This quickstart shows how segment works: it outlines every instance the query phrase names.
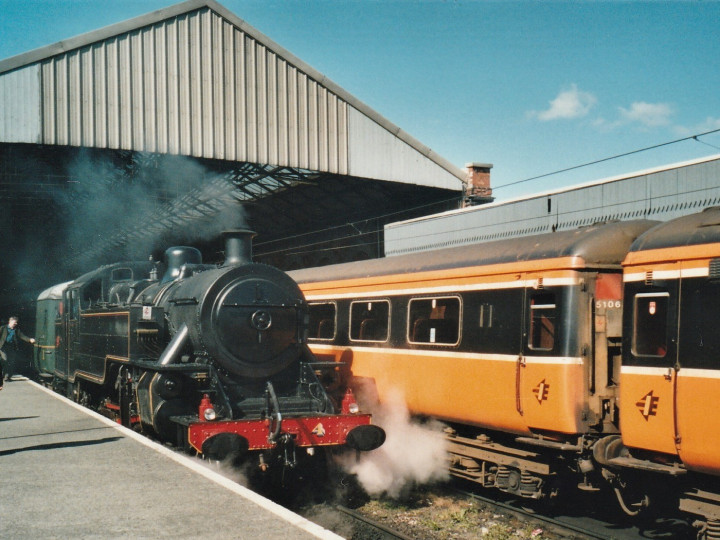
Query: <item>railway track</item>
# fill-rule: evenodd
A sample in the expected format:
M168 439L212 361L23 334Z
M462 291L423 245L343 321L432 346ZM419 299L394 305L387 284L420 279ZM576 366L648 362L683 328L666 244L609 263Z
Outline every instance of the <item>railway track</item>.
M613 512L614 508L595 499L595 506L589 506L581 500L550 512L542 511L524 506L528 501L515 499L497 500L454 485L443 485L432 488L420 488L417 493L402 501L371 501L354 509L327 503L320 509L315 505L311 513L299 512L306 517L348 539L357 540L395 539L438 540L449 538L467 540L485 537L496 539L585 540L695 539L695 533L688 523L674 518L647 520L641 525L635 524Z
M376 540L418 540L413 536L409 536L390 527L378 521L369 518L358 512L342 506L335 506L336 510L351 520L354 526L354 533L352 537L353 540L369 539Z
M537 523L545 531L553 534L560 538L573 538L609 540L672 539L695 539L696 533L689 523L678 516L657 517L631 520L617 512L614 501L610 500L593 499L591 504L586 501L575 500L568 503L565 507L560 506L554 507L553 516L546 515L541 511L524 506L525 501L509 497L504 501L489 498L472 491L455 486L447 487L461 496L469 497L491 507L521 519Z
M550 540L569 539L608 539L608 536L595 534L591 531L554 521L472 493L449 489L443 485L436 494L432 489L419 498L421 502L377 501L366 504L354 510L340 505L329 504L314 505L306 511L298 511L306 518L346 538L353 540L438 540L448 538L468 540L487 536L491 538L505 538ZM482 511L467 511L468 506L482 509Z
M451 488L459 495L468 497L481 502L498 510L515 516L520 519L528 520L537 523L538 527L561 538L576 538L606 540L616 537L608 535L606 532L600 532L587 527L582 527L565 522L510 504L492 499L470 492L457 488Z

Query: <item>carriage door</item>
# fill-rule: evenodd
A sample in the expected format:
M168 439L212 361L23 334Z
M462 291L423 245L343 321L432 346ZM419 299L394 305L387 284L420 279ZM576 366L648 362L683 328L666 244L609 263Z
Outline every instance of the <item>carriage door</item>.
M676 414L680 439L679 456L688 467L695 467L720 471L720 422L717 417L717 397L720 393L720 333L717 328L720 317L720 257L709 262L708 277L705 277L695 261L682 263L687 270L681 282L680 334L679 347L679 364L676 400L677 407Z
M516 370L516 399L518 412L524 415L527 411L526 401L529 397L534 395L538 403L542 405L547 401L550 375L546 369L548 363L540 359L544 357L556 356L557 350L557 330L559 307L559 289L548 289L544 287L542 277L535 279L532 288L525 288L523 326L523 343ZM549 407L545 406L542 412L547 415ZM538 425L539 419L534 419L535 425ZM526 418L528 422L534 422L530 418Z
M625 309L624 363L622 368L621 401L622 412L621 421L624 441L627 446L638 446L675 455L677 440L676 396L677 392L677 347L679 266L675 264L673 268L646 272L642 281L626 282Z

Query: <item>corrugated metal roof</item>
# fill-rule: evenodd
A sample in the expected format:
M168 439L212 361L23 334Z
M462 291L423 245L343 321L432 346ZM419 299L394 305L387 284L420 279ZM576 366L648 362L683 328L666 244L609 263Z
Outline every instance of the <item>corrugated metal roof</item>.
M466 174L213 0L191 0L1 61L0 65L0 142L20 142L105 148L189 155L204 158L262 163L456 190L462 189Z
M670 220L720 203L720 154L704 158L626 174L512 200L465 208L385 225L385 254L391 256L462 245L574 228L604 221L638 219Z

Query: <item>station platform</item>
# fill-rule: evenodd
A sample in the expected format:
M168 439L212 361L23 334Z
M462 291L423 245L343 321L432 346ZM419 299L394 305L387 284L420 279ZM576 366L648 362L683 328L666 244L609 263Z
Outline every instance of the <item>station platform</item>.
M0 394L0 538L154 538L237 539L279 538L288 539L337 539L341 537L264 498L211 468L200 460L179 454L72 402L31 381L17 379L6 383Z

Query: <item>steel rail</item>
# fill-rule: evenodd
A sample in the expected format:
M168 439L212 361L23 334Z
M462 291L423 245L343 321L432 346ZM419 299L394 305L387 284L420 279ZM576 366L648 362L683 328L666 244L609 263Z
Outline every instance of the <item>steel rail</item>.
M380 538L383 540L415 540L414 538L392 529L381 523L371 519L363 515L348 508L339 505L334 508L340 512L350 517L354 520L374 529L383 536L373 536L373 538Z
M515 517L529 519L552 526L555 530L551 531L566 536L565 532L569 532L579 534L584 538L592 538L600 540L611 540L610 536L594 531L586 529L539 514L526 511L520 508L454 487L448 486L447 489L463 496L478 500L494 508L500 509L515 516Z

